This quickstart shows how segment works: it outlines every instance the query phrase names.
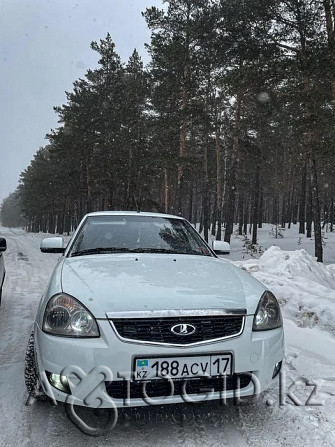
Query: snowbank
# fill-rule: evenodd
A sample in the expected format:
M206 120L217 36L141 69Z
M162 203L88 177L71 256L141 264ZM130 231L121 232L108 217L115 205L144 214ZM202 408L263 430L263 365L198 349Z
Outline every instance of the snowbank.
M306 250L285 251L276 246L272 246L258 259L233 262L239 267L250 273L274 293L282 306L284 317L295 320L299 326L310 327L317 325L329 331L335 335L335 265L326 266L317 262L315 257L308 254Z

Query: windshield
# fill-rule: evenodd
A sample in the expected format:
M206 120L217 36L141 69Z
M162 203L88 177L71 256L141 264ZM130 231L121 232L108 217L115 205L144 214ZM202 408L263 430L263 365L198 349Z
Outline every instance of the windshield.
M212 256L211 252L208 247L198 234L189 223L181 219L167 218L163 217L110 215L112 216L94 216L88 217L75 240L69 254L71 256L78 256L101 253L126 252L151 252L162 253L185 254L207 256Z

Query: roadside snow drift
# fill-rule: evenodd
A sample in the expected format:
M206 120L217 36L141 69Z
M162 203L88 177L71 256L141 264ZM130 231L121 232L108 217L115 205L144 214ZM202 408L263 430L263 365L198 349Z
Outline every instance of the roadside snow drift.
M304 327L312 327L317 324L335 335L335 265L325 265L317 262L315 257L311 256L306 250L285 251L276 246L272 246L258 259L233 262L239 267L250 273L272 291L280 302L285 318L295 319L298 325Z

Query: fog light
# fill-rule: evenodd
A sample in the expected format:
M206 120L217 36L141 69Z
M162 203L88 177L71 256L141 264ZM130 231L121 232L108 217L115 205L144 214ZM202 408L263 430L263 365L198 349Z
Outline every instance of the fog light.
M47 372L48 379L51 385L57 389L64 392L68 394L72 394L71 393L67 377L58 374Z
M279 373L281 369L282 365L282 361L281 361L277 363L276 362L274 369L272 379L274 379Z

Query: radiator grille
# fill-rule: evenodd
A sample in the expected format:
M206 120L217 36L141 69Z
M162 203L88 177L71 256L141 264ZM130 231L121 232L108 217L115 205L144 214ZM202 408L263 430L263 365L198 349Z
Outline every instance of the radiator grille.
M155 318L126 318L112 319L115 328L119 335L123 338L139 341L148 342L185 345L199 342L203 342L238 335L242 332L244 316L225 316L197 316L177 317ZM173 333L171 329L175 326L181 324L192 325L195 329L194 333L186 335L180 335Z

